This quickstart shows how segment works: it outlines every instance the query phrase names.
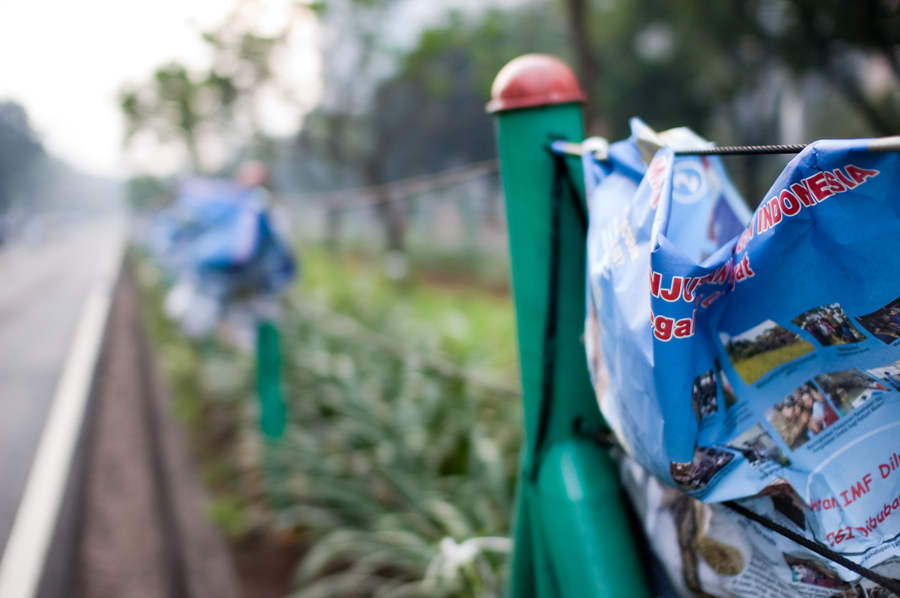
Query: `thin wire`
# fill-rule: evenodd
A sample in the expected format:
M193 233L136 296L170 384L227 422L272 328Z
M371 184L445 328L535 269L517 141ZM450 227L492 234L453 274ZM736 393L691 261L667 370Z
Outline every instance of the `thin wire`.
M738 513L746 517L820 555L868 579L900 596L900 581L892 578L885 577L848 559L842 555L831 550L822 544L808 539L803 536L792 531L732 501L722 503Z
M290 200L315 201L330 209L341 211L369 208L383 204L406 200L416 195L466 182L497 173L499 169L497 161L493 159L430 174L418 176L389 183L333 191L313 193L279 193L279 199ZM387 200L372 200L373 197L387 197Z
M850 570L892 592L900 597L900 580L883 576L850 560L820 543L809 539L763 516L748 509L733 501L726 501L722 504L739 514L752 520L802 546ZM576 434L585 438L600 446L607 448L618 445L618 441L612 433L605 429L592 430L587 428L582 418L578 417L573 422L573 430Z
M750 155L773 154L789 154L801 152L809 144L791 144L789 145L738 146L730 146L691 150L676 151L674 155L679 156L725 155Z

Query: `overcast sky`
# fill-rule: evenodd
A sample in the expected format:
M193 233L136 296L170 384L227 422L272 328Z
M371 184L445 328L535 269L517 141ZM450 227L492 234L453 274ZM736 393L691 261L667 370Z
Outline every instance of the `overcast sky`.
M236 0L0 0L0 100L10 99L23 104L48 150L76 167L91 173L119 177L129 174L121 153L123 124L117 108L117 94L123 83L145 81L156 67L170 60L177 60L195 68L207 67L209 55L198 33L218 25L236 4ZM510 6L520 4L525 0L405 0L399 30L408 32L409 38L400 43L412 44L422 26L436 21L450 7L476 10L489 4ZM307 72L297 77L316 76L316 59L300 61ZM317 53L313 43L297 52ZM266 4L276 5L286 0L258 0Z
M123 82L143 80L161 63L175 58L198 67L204 64L207 56L197 32L217 24L234 4L234 0L0 0L0 99L12 99L24 105L49 151L77 167L96 174L122 175L120 155L122 124L116 104L117 93Z

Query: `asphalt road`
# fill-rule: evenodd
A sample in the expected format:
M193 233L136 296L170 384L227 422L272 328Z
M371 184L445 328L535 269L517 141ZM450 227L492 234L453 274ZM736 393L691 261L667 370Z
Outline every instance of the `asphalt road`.
M106 220L87 224L52 236L39 246L25 247L0 254L0 547L5 549L19 506L34 457L75 332L84 302L93 284L108 266L110 256L119 251L123 231L122 222L115 220Z

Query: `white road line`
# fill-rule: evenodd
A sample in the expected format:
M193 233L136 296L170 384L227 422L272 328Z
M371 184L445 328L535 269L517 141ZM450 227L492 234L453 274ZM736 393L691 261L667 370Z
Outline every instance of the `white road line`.
M35 456L14 524L0 563L0 598L33 598L37 593L48 551L56 525L72 462L73 455L82 426L95 368L101 346L116 276L122 259L122 234L118 233L113 249L92 286L82 309L76 331Z

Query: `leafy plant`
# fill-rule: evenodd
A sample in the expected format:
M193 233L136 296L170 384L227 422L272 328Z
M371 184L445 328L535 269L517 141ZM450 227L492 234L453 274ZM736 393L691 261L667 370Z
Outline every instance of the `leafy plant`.
M311 546L295 572L293 597L302 598L354 596L499 596L505 578L509 525L521 428L519 395L493 367L462 367L481 360L477 329L455 337L441 328L442 317L455 311L474 323L506 318L511 332L510 304L478 289L452 291L431 289L414 281L392 286L376 273L310 251L304 260L310 280L305 291L291 294L279 325L283 357L283 390L289 419L282 437L268 440L260 434L258 409L248 357L213 340L189 341L177 334L158 309L163 290L151 262L143 261L137 268L150 304L150 322L165 369L173 377L179 406L200 436L206 476L216 497L208 513L231 538L257 530L298 530ZM443 356L449 337L458 341L453 361ZM357 318L337 313L329 305L340 306Z
M288 409L291 419L281 444L269 448L277 469L270 471L282 484L277 501L288 506L279 514L280 523L302 527L320 536L295 577L299 597L355 595L412 596L429 590L428 595L498 595L501 558L481 556L481 571L473 559L455 570L451 579L433 578L429 589L422 586L430 564L446 552L441 550L442 539L451 537L453 544L473 537L507 535L519 434L518 400L512 393L478 384L461 371L449 372L415 352L403 350L322 307L293 304L283 326L287 372Z

